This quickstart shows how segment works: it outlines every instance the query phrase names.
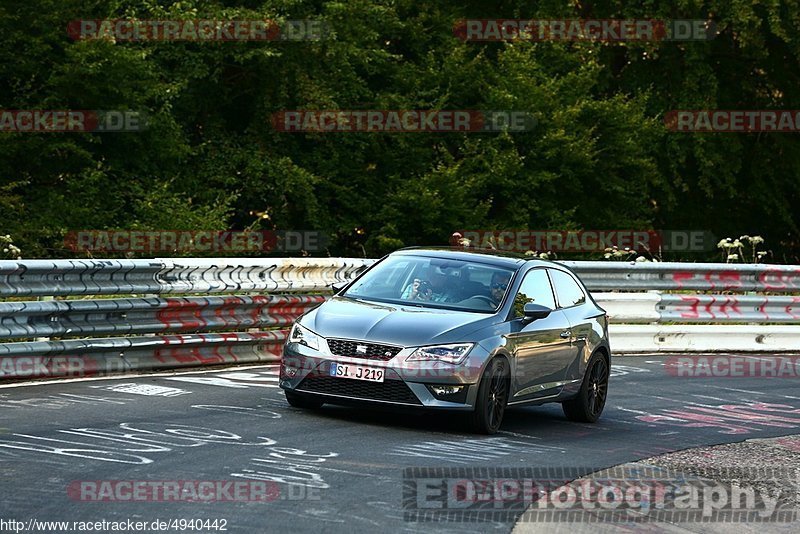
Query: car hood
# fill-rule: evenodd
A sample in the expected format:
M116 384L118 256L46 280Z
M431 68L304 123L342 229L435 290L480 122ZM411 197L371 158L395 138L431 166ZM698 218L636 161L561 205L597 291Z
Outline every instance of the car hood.
M469 339L468 335L484 327L494 324L497 320L495 315L390 304L370 302L335 296L304 316L300 321L303 326L326 338L339 338L361 340L406 346L417 346L438 343L450 343L476 340Z

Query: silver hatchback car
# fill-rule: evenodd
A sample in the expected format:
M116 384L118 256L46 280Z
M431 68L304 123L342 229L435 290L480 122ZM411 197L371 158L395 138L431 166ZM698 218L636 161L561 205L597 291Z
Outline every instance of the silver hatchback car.
M610 351L607 316L572 271L557 263L490 253L417 248L400 250L383 258L354 280L339 288L334 296L297 320L284 347L280 381L288 402L295 407L318 408L325 404L365 404L463 412L474 431L491 434L499 430L506 407L560 402L568 419L592 423L600 417L606 401L610 368Z

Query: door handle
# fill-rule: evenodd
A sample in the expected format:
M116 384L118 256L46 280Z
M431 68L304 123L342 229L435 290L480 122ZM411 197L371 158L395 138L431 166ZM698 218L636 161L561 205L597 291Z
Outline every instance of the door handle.
M565 339L570 338L572 333L571 332L570 330L566 330L560 333L560 337Z

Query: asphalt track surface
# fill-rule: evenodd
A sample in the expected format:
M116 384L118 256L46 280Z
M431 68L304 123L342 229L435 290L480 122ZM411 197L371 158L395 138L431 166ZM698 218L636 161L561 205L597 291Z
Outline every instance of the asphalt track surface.
M461 420L450 414L406 414L357 408L326 406L317 412L290 408L277 384L276 365L170 375L152 375L0 387L0 519L23 521L142 521L192 519L217 520L217 526L201 532L218 532L224 519L227 532L510 532L515 521L482 523L438 523L405 521L402 504L404 467L580 467L588 472L685 448L797 433L800 426L800 390L797 378L680 378L668 372L663 356L615 357L606 411L597 425L567 422L558 404L509 410L500 433L492 437L466 433ZM92 496L69 490L84 481L123 481L270 481L269 500L219 502L91 501Z

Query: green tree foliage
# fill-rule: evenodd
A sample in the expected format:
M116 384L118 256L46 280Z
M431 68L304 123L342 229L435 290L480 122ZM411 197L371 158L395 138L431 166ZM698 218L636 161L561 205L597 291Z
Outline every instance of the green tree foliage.
M0 109L97 109L146 111L149 128L139 133L0 133L0 234L11 234L26 257L66 257L76 254L63 246L65 232L80 229L316 229L332 235L329 254L377 255L404 245L444 244L455 229L582 229L658 228L710 230L720 236L758 232L792 259L800 230L800 152L796 134L693 134L666 131L663 114L672 109L800 109L797 67L800 9L795 2L776 0L760 3L719 0L480 2L385 0L158 1L154 0L5 0L0 12ZM721 34L709 42L602 43L594 42L465 43L452 34L457 18L633 18L714 19ZM269 122L273 112L299 109L466 109L527 111L538 119L535 129L522 133L280 133ZM66 28L71 20L104 18L177 19L314 19L324 21L331 30L324 40L303 42L126 42L70 40Z

